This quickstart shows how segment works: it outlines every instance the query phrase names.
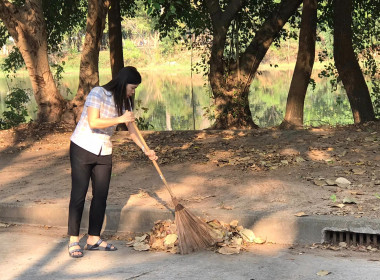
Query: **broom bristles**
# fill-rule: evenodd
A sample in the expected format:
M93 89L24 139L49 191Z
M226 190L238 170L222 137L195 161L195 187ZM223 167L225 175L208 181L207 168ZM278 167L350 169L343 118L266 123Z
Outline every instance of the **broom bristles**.
M175 207L175 222L177 229L179 245L180 253L183 254L188 254L188 253L213 246L216 242L212 235L212 230L209 225L194 215L189 211L181 204L177 204Z

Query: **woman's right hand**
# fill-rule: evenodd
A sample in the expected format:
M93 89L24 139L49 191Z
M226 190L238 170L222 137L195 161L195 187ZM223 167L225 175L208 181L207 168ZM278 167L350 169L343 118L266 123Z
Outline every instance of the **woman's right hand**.
M135 121L134 113L129 111L126 111L123 115L119 117L120 119L120 123L130 123Z

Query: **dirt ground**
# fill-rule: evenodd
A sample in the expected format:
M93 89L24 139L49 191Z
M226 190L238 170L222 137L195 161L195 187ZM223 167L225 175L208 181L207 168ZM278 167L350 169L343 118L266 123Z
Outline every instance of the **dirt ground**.
M380 218L380 122L356 126L311 128L302 130L281 130L274 128L238 131L182 131L148 132L143 133L149 146L156 151L162 171L174 192L187 207L204 211L215 209L222 211L238 210L243 213L248 211L295 214L302 212L307 215L332 215L375 218ZM0 131L0 203L17 203L26 205L53 204L68 206L70 187L70 167L68 151L72 128L60 127L24 125L16 129ZM129 138L128 132L121 131L114 134L113 141L114 145L113 168L108 204L129 207L137 206L161 209L172 206L170 197L151 163ZM343 177L351 183L335 183L336 179ZM91 198L90 190L87 199Z

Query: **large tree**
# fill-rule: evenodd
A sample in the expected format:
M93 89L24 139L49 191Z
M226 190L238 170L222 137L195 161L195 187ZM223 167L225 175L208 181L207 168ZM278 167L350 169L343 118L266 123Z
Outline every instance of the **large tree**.
M0 41L3 45L10 34L15 40L17 48L12 54L7 64L8 69L14 69L20 66L23 60L29 72L38 108L38 122L54 122L61 121L73 123L78 120L86 97L92 87L99 85L99 73L98 66L100 45L108 10L112 1L110 20L110 55L113 76L123 67L121 21L121 14L127 14L132 15L136 7L135 0L18 0L10 2L6 0L0 0L0 18L5 25L6 31L0 24ZM71 34L75 28L85 26L86 30L79 71L79 84L76 96L72 101L64 100L57 88L49 64L48 53L60 51L61 44L66 34ZM23 59L18 59L20 53ZM84 12L87 11L87 20Z
M42 0L27 0L21 5L17 5L6 0L0 0L0 18L6 27L9 33L13 38L22 56L29 74L34 94L38 107L38 121L43 122L54 122L59 120L65 108L65 102L58 90L54 81L53 76L50 70L48 56L47 31L43 11Z
M88 0L88 12L85 39L81 57L79 73L79 84L76 96L68 106L69 110L65 113L65 121L70 121L71 113L72 111L74 114L75 122L79 120L84 102L87 95L93 87L99 85L99 54L101 41L105 24L106 17L110 2L102 0Z
M29 73L36 102L38 106L38 122L57 122L61 121L73 123L78 119L86 96L92 87L99 84L98 64L100 43L104 27L109 4L108 0L88 0L88 13L85 40L82 52L80 67L80 78L78 90L75 98L71 101L64 100L57 87L50 68L48 56L49 52L54 52L60 50L60 45L65 35L73 28L82 24L83 18L83 0L58 0L51 3L47 0L31 0L10 2L5 0L0 2L0 16L9 33L15 40L17 48L21 54Z
M216 121L213 127L218 129L233 128L252 128L257 127L253 122L248 99L250 86L259 66L272 43L278 36L284 25L295 12L303 0L282 0L266 18L263 24L259 27L250 43L248 45L244 52L240 52L234 63L227 64L223 63L225 60L223 56L226 40L227 31L233 17L238 17L238 11L242 9L242 4L240 0L230 1L223 13L217 0L208 0L206 1L213 25L213 44L211 52L209 78L212 89L216 107ZM251 10L255 7L250 7Z
M334 57L337 70L342 81L348 97L353 115L354 123L360 123L375 120L375 115L368 88L359 65L353 46L352 37L352 19L353 5L352 0L334 0L333 6L334 12Z
M35 98L38 108L37 122L56 122L62 120L62 114L65 112L63 119L68 121L73 119L72 111L66 109L73 107L70 102L66 101L59 92L53 77L49 63L48 54L60 51L65 34L69 34L72 29L82 26L85 18L84 7L85 0L58 0L54 1L44 0L35 0L27 1L20 0L11 2L7 1L0 1L0 17L8 32L9 33L2 33L2 42L8 35L12 36L15 40L17 47L7 59L7 67L10 69L17 69L21 64L18 56L20 55L28 70ZM16 62L16 67L11 66Z
M316 32L317 20L317 0L304 0L303 3L302 15L300 27L299 44L297 59L290 87L287 101L285 117L281 127L286 128L303 127L303 118L304 102L312 71L314 63L315 55Z
M151 5L152 14L159 17L158 26L165 36L170 28L179 26L178 21L186 22L188 28L191 28L196 35L211 31L212 39L210 50L208 78L211 86L215 107L215 121L213 128L219 129L236 128L252 128L257 127L252 118L248 100L250 86L260 64L272 43L280 36L284 26L291 16L295 14L303 0L283 0L279 3L271 0L257 1L231 0L227 1L211 0L195 1L197 2L167 1L159 0L155 1L148 1Z

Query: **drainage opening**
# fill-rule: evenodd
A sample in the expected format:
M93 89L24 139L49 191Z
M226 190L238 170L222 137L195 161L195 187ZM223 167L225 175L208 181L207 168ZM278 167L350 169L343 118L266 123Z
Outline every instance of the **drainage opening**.
M348 246L370 246L374 247L379 248L380 239L380 235L379 234L375 234L359 233L347 231L338 231L326 230L325 232L325 236L324 241L327 243L334 244L332 245L337 245L341 242L345 242Z

